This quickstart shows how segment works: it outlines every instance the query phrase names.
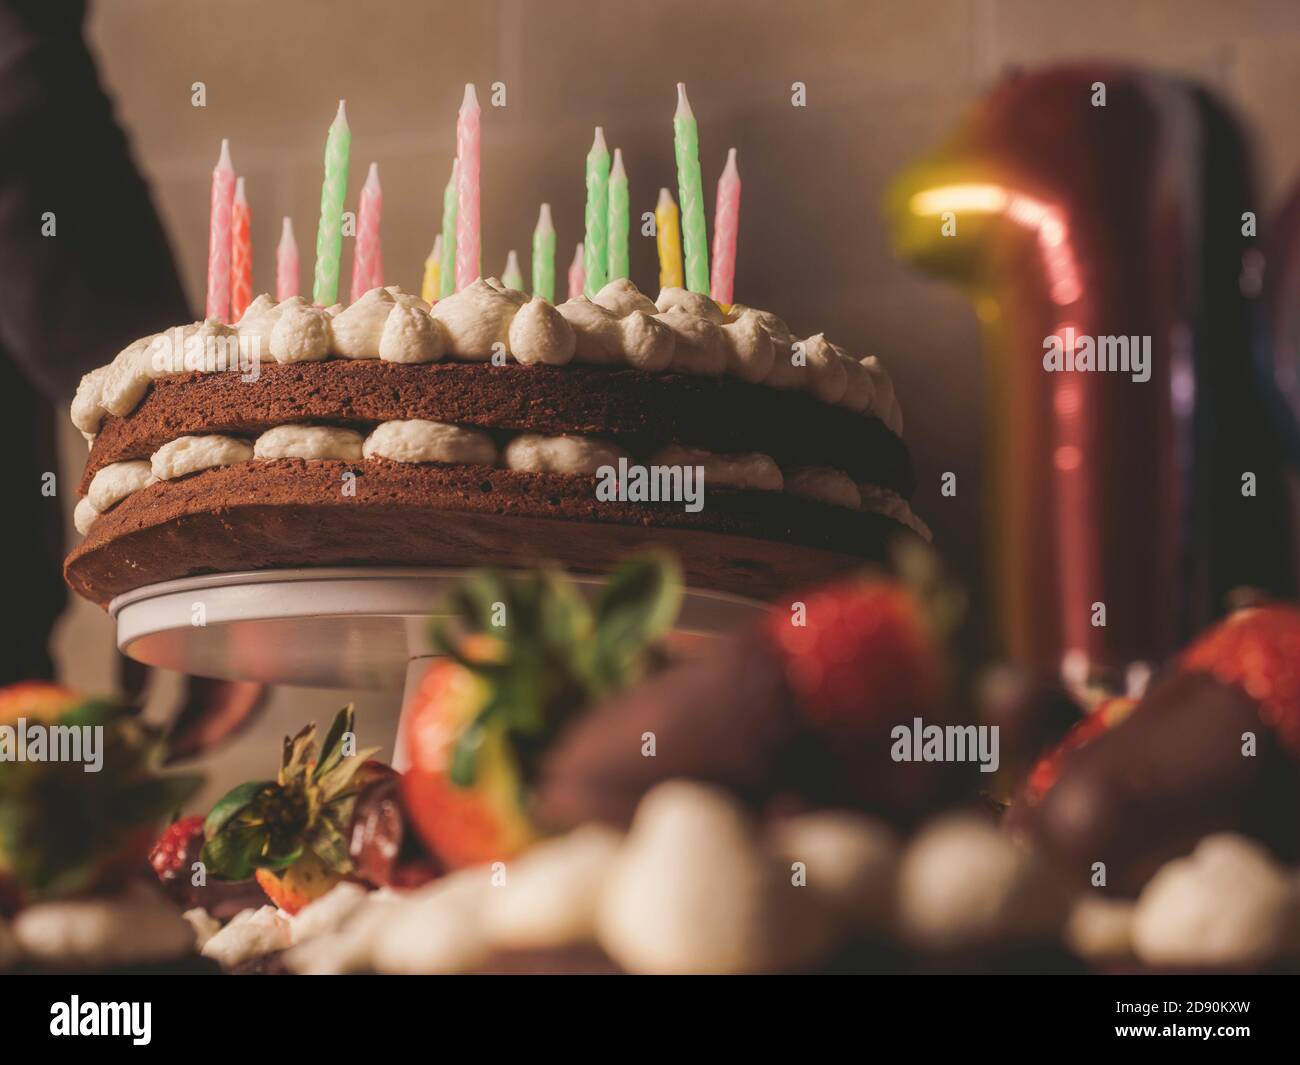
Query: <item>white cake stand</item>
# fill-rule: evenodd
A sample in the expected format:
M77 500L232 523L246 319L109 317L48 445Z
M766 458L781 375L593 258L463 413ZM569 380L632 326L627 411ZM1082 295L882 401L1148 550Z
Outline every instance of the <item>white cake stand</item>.
M206 677L317 687L413 691L434 652L428 640L429 622L450 590L466 573L459 569L338 567L272 570L214 574L164 582L135 589L111 600L107 611L117 624L117 647L128 656L145 664ZM760 602L722 593L688 589L676 631L687 637L713 637L732 630L768 609ZM575 574L573 579L585 593L594 594L603 584L603 578ZM399 770L405 753L400 723L393 761Z

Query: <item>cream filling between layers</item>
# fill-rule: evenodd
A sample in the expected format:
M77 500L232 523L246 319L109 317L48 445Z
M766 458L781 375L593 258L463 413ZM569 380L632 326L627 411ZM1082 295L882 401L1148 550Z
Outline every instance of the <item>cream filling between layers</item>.
M630 454L611 442L579 434L545 435L524 432L512 438L499 455L492 436L478 429L418 419L382 422L367 435L343 427L290 424L266 430L253 441L220 434L182 436L159 447L149 459L111 463L98 471L74 512L74 525L85 536L95 519L131 494L160 481L173 480L212 468L252 461L284 459L361 461L375 459L411 464L500 465L511 470L579 476L594 476L602 466L617 466L620 459L632 460ZM659 450L646 465L695 466L703 468L705 484L717 487L781 492L850 509L881 512L929 538L929 532L898 494L878 486L854 483L847 474L829 467L799 468L784 474L773 458L763 453L720 454L696 448L673 446Z
M72 422L92 440L106 412L122 417L136 408L153 380L172 374L240 369L266 358L282 364L331 358L373 359L402 364L427 364L449 357L479 363L508 357L522 364L627 366L650 373L669 372L709 376L729 375L752 383L811 393L827 403L879 418L898 435L903 423L890 378L875 356L858 359L820 334L798 340L775 314L735 304L728 313L704 295L667 287L653 302L625 278L608 283L591 301L582 296L556 306L488 279L479 280L432 306L395 286L372 289L349 307L315 308L301 296L278 302L259 294L234 327L208 319L134 341L109 364L84 376L71 407Z

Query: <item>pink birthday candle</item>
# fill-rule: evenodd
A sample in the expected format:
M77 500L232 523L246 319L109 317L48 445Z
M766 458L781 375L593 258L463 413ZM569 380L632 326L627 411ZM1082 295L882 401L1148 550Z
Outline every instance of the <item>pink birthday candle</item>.
M276 265L276 300L281 301L299 295L299 282L300 278L299 253L290 217L284 216L282 226L282 234L277 248Z
M737 157L736 149L731 147L723 173L718 180L715 213L710 294L715 302L728 305L734 303L734 287L741 184L736 161Z
M568 299L574 299L583 295L585 283L584 252L584 244L580 241L576 247L574 257L568 269Z
M480 181L481 113L473 84L467 84L457 123L457 180L458 206L456 224L457 241L456 254L456 290L466 288L481 276L480 257Z
M372 162L365 182L360 193L350 298L355 304L367 291L379 286L382 276L379 227L382 208L382 190L380 184L377 163Z
M252 273L251 214L245 192L245 179L241 176L237 178L232 208L231 269L230 292L230 313L232 322L239 320L252 299Z
M205 317L225 322L230 320L232 214L236 179L230 156L228 140L222 139L219 159L212 176L210 218L208 276Z

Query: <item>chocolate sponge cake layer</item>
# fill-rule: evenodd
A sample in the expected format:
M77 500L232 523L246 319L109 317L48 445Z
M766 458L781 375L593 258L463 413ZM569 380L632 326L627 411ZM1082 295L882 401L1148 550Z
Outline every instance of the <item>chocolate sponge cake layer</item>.
M693 585L757 597L821 580L871 559L883 559L890 539L913 534L887 518L778 493L705 487L703 510L688 514L681 503L602 502L595 499L593 478L514 471L492 467L415 465L373 460L357 464L331 460L274 460L220 467L141 489L95 520L86 538L67 558L64 577L76 592L102 605L125 591L166 580L208 573L267 568L349 565L516 566L551 559L578 571L595 572L649 543L676 551Z
M777 389L736 380L618 369L449 363L405 366L373 360L337 360L327 362L261 366L258 380L245 382L234 372L191 374L159 379L131 415L105 418L91 452L80 490L84 493L96 470L113 461L146 458L164 443L190 433L214 432L248 436L288 422L318 421L367 429L383 421L419 418L506 432L581 433L615 440L637 457L648 457L656 448L675 443L723 453L756 451L770 455L783 467L830 466L909 498L915 483L907 446L878 419L826 404L805 393Z

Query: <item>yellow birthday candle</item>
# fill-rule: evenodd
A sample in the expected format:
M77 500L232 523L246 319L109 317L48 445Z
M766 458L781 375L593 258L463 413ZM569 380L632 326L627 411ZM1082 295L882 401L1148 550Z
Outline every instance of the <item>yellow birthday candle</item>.
M425 262L421 290L421 298L426 302L432 304L439 298L442 243L442 237L440 233L435 239L433 248Z
M660 267L660 289L674 287L679 288L684 287L684 279L679 210L668 188L661 188L655 212L657 243Z

